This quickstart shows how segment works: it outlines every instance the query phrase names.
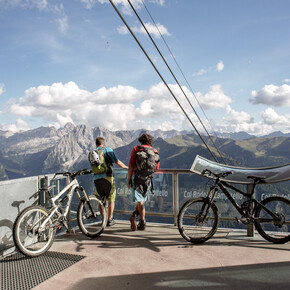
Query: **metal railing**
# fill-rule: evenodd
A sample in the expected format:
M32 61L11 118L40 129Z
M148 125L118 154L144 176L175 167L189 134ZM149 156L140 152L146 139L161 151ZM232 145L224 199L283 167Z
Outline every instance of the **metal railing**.
M188 170L168 169L161 169L154 175L154 181L155 195L149 194L148 203L146 203L146 217L150 217L163 220L162 222L177 224L177 219L180 206L187 200L201 194L205 195L208 186L206 178L200 177ZM31 177L0 182L0 196L1 200L0 211L0 256L11 251L11 246L13 246L12 235L13 222L20 211L31 204L40 204L47 205L47 200L45 195L41 188L44 188L52 182L53 175ZM126 185L127 177L127 171L122 169L114 169L117 193L115 209L115 214L120 216L120 219L125 218L134 211L135 205L132 201L131 194ZM87 175L79 177L79 182L85 188L88 193L94 193L94 188L92 175ZM67 183L67 178L55 180L54 194L57 194ZM236 221L235 216L221 210L221 221ZM248 236L254 236L253 225L247 227ZM221 196L218 201L222 209L227 201ZM72 213L77 209L72 207ZM79 201L75 201L76 206ZM204 183L204 189L201 188Z

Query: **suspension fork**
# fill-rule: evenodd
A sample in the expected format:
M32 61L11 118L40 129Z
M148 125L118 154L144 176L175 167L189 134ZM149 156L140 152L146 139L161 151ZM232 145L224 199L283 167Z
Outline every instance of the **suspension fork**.
M81 202L87 202L88 205L90 210L94 217L95 219L97 214L94 211L92 207L89 199L83 187L80 186L80 187L75 188L75 190L76 194ZM79 193L78 191L79 189L82 193L82 197ZM86 210L84 206L84 210L86 213Z
M210 208L214 201L214 199L216 195L218 189L217 186L217 182L215 182L215 184L209 188L208 195L207 193L206 200L209 202L207 203L204 202L200 211L199 215L198 215L200 219L202 216L201 222L204 222L208 214Z

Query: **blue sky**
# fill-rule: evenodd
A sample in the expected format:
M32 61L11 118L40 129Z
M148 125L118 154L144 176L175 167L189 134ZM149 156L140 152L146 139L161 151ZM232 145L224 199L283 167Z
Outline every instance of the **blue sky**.
M70 0L60 1L38 0L0 0L0 130L10 130L14 132L45 126L63 127L67 122L105 127L110 130L154 129L171 130L192 129L190 124L165 86L109 2L105 0ZM154 24L141 0L131 0L191 103L209 131L222 132L236 132L243 131L257 135L264 135L275 131L290 132L290 0L256 0L143 0L158 28ZM126 0L113 0L115 4L195 125L202 133L203 129L180 89L166 67ZM173 54L174 59L159 34L160 32ZM176 65L174 57L182 71Z

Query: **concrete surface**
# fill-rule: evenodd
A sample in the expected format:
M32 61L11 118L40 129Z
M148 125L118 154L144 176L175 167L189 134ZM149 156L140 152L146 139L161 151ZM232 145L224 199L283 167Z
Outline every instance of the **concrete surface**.
M104 232L98 239L92 240L78 232L74 234L68 234L56 238L51 250L87 256L84 259L35 287L34 290L51 289L59 290L66 289L196 289L290 289L290 243L279 245L272 244L257 236L253 238L247 238L245 232L219 230L213 238L202 245L194 245L187 242L181 237L176 227L169 225L148 224L146 230L131 232L129 223L117 222L114 226L106 228Z

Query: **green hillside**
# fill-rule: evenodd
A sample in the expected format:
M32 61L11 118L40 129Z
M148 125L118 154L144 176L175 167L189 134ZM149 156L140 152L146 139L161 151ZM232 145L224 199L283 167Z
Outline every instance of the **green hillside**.
M213 137L213 140L221 153L227 164L235 166L252 167L268 167L290 163L290 156L289 152L290 142L290 138L286 137L278 137L258 138L256 137L245 140L233 140ZM184 164L188 169L194 158L197 154L209 159L213 160L213 157L209 153L207 149L198 136L194 135L187 135L185 136L177 136L173 138L164 140L169 145L160 142L160 149L166 147L164 154L161 149L161 153L166 158L166 162L172 169L170 160L175 160L177 157L186 162L177 162L177 164ZM220 160L217 150L208 138L205 138L207 145L215 155L218 160ZM165 153L169 151L169 147L172 154L172 158L168 157Z

